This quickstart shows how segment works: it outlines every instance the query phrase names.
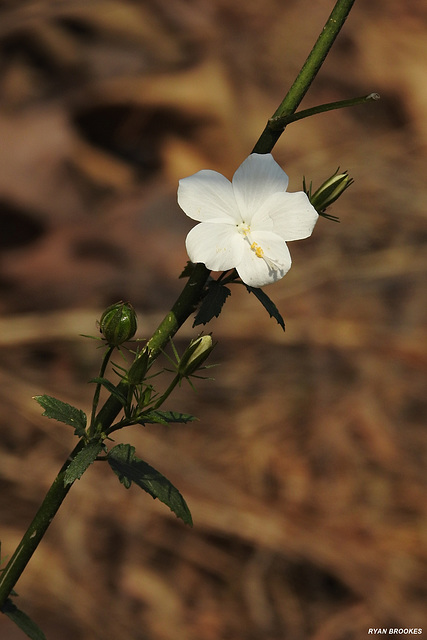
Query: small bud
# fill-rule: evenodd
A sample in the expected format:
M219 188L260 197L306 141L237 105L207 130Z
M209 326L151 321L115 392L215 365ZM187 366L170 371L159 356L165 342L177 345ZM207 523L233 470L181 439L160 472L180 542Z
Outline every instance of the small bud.
M143 383L148 367L150 355L150 352L147 348L138 353L131 367L127 373L126 380L132 385L138 385Z
M130 303L119 302L108 307L102 314L100 322L100 330L109 345L116 347L131 339L135 334L137 327L136 313Z
M311 195L311 184L309 191L306 191L311 203L321 216L323 215L326 209L339 198L342 194L354 181L353 179L348 176L348 172L338 173L338 169L334 175L328 179Z
M200 368L214 348L211 335L204 335L191 342L184 353L179 363L178 372L184 377L188 377Z

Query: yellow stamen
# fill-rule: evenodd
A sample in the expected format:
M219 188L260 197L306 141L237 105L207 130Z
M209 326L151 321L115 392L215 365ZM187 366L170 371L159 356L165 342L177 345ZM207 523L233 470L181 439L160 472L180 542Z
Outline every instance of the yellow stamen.
M264 255L264 253L261 247L255 242L254 241L251 245L251 248L255 253L257 257L262 258Z

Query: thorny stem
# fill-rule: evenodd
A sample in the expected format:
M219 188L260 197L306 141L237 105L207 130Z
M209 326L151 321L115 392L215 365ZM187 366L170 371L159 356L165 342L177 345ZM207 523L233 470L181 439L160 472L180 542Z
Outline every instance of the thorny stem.
M253 151L259 153L270 153L284 129L275 130L272 124L276 118L287 117L294 114L325 59L336 37L343 26L355 0L338 0L323 30L295 81L281 104L268 122ZM68 467L76 456L87 444L81 439L60 470L27 531L0 576L0 609L1 609L44 535L50 523L56 514L72 485L64 486L64 477ZM146 345L150 355L150 361L155 359L170 339L174 335L195 309L203 296L205 286L210 273L203 264L196 264L187 283L171 309ZM105 433L121 410L121 404L114 395L110 395L93 422L93 430ZM126 393L129 385L123 380L117 386L117 390ZM137 359L131 367L136 366Z

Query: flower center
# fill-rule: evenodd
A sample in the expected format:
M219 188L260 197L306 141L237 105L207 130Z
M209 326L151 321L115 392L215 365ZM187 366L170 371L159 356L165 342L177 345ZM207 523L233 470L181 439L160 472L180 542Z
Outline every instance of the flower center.
M240 234L246 237L248 236L251 230L250 225L249 225L244 222L242 222L236 225L238 230Z

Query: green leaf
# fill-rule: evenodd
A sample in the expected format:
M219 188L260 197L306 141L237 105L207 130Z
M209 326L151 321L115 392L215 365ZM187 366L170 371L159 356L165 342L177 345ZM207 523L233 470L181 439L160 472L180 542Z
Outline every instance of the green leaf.
M116 385L107 379L102 377L97 377L90 380L89 382L92 383L100 384L106 388L108 392L116 398L120 403L124 407L127 403L127 397L118 391Z
M99 442L92 442L87 445L77 454L68 467L64 475L64 486L71 484L76 480L80 478L90 465L93 463L104 448L103 444Z
M55 420L59 421L75 428L75 435L82 437L85 433L87 419L84 412L76 408L53 397L46 395L42 395L40 396L34 396L34 398L45 410L42 415Z
M202 324L206 324L215 317L218 317L227 298L231 294L230 289L218 281L213 280L208 283L207 293L202 302L193 324L193 327Z
M187 261L186 265L183 270L179 276L180 279L188 277L190 277L192 274L196 265L190 261Z
M132 481L153 497L158 499L165 504L180 518L187 524L192 525L192 518L188 507L183 497L177 489L172 485L170 481L159 472L144 461L135 456L135 448L128 444L119 444L109 452L107 460L114 472L125 487L130 488Z
M264 307L272 318L274 318L281 327L285 332L285 325L284 321L275 304L271 300L264 292L262 289L249 286L245 285L248 292L254 294Z
M138 420L136 424L151 424L158 423L162 424L179 423L187 423L196 420L196 417L191 415L173 411L167 411L151 410L153 411L148 411L142 414Z
M37 625L33 622L29 616L19 609L15 605L9 597L2 608L2 612L6 615L32 640L46 640L46 637Z

